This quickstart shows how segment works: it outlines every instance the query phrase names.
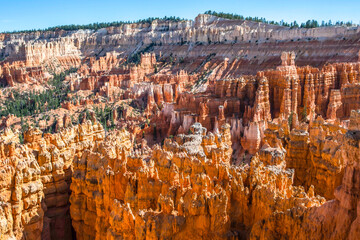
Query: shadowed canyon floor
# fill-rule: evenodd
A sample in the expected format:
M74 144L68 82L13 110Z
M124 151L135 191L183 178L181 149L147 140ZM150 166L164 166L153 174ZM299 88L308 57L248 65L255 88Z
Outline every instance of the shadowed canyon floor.
M151 23L128 24L96 30L54 31L0 34L0 111L0 239L313 239L360 239L360 27L337 26L306 29L286 27L241 20L232 20L201 14L193 21L155 20Z

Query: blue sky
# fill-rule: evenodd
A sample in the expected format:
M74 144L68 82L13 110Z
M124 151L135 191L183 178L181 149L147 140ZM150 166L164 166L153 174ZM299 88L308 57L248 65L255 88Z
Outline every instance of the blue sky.
M198 13L202 13L208 10L212 10L240 14L244 16L253 16L264 17L268 20L273 20L278 21L283 20L289 22L296 20L298 22L304 22L309 19L338 21L336 20L351 21L358 24L360 23L360 0L300 0L294 1L290 0L286 1L274 0L182 0L178 1L166 0L143 0L139 1L133 0L103 0L99 1L89 0L63 0L59 1L31 0L0 0L0 32L6 31L45 28L52 26L70 24L84 24L96 22L106 22L122 20L135 20L150 17L176 16L184 18L193 19Z

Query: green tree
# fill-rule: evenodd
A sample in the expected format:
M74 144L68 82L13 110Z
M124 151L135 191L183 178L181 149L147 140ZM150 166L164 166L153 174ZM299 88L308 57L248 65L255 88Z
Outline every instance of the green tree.
M19 140L22 145L24 142L24 140L23 133L20 133L19 136Z
M307 103L305 103L304 106L302 113L302 120L305 122L307 119Z
M156 64L154 64L154 73L158 73L158 69Z
M289 129L290 127L290 130L292 125L293 119L293 113L292 111L288 118Z

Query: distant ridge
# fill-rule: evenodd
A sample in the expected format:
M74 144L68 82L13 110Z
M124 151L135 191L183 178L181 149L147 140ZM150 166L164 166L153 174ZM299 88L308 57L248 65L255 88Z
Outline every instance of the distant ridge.
M121 26L125 24L142 23L149 23L149 24L156 20L165 21L170 21L177 22L187 20L185 19L173 16L168 17L166 16L161 18L159 17L150 17L146 19L141 19L134 21L119 21L107 22L97 23L99 22L89 24L81 25L74 25L76 24L68 25L62 25L51 27L50 27L43 29L20 30L18 31L6 31L1 33L9 33L7 34L16 33L26 33L40 31L54 31L58 30L71 31L83 29L96 30L108 27L117 27Z
M141 19L134 21L118 21L86 24L82 25L70 24L72 25L62 25L40 29L23 30L15 31L10 31L0 32L5 34L22 33L41 32L62 30L66 31L85 30L96 30L108 27L117 27L121 26L125 24L140 23L146 23L151 24L154 20L166 21L170 21L177 22L184 21L188 20L183 18L172 16L168 17L166 16L164 17L150 17L146 19ZM304 23L298 24L296 21L289 23L282 21L279 22L275 21L269 21L262 17L245 17L241 15L230 13L219 12L208 10L204 14L212 15L218 17L226 19L241 20L245 20L249 21L260 22L268 24L281 26L293 28L312 28L332 26L358 26L358 24L355 24L351 21L346 22L342 21L338 21L333 24L330 19L328 22L322 21L320 25L317 20L309 20Z
M357 24L353 24L352 21L345 22L341 21L336 21L338 22L332 23L330 19L328 22L323 21L320 25L317 20L308 20L304 23L302 23L299 25L296 21L289 23L282 21L278 22L274 21L269 21L262 17L245 17L241 15L229 13L217 12L209 10L204 13L222 18L229 19L246 20L251 21L260 22L268 24L283 26L294 28L315 28L319 27L336 26L357 26Z

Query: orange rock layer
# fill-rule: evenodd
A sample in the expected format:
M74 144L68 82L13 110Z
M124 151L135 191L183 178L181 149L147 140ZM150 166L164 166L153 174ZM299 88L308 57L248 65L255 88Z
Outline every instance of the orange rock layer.
M24 133L24 143L20 143L19 132L12 129L14 123L24 121L13 115L3 116L0 125L0 205L0 239L281 239L358 239L360 232L360 164L360 54L357 60L359 28L322 28L297 30L246 21L227 20L208 15L199 15L194 22L184 21L173 23L169 21L127 25L103 29L93 32L87 30L70 32L63 31L22 34L0 34L0 57L5 59L0 62L0 85L6 87L0 94L1 99L14 97L9 90L47 89L51 73L58 73L71 68L77 68L76 72L69 74L62 83L69 87L68 101L61 102L61 108L51 111L56 133L50 135L32 127ZM84 117L81 124L73 125L73 118L94 105L98 107L111 107L111 117L103 125L98 122L93 111L89 111L91 121ZM40 120L39 127L46 130L45 114L28 117ZM289 50L294 49L294 38L299 49L298 56ZM140 55L138 65L127 62ZM113 123L117 130L105 130ZM337 41L338 33L347 37Z
M246 236L252 238L300 237L339 239L350 233L349 239L356 236L359 225L349 211L355 209L358 201L355 194L358 190L356 175L356 165L359 160L359 112L353 111L348 130L339 149L344 173L335 192L335 201L325 202L325 198L314 195L314 185L307 188L293 186L294 177L301 169L286 155L296 150L286 151L281 145L281 138L271 137L275 130L267 134L266 142L252 159L250 165L238 165L231 162L232 149L230 125L223 125L217 133L207 132L199 123L192 125L188 135L181 134L164 142L163 148L155 146L151 149L145 145L134 147L129 133L124 130L111 133L105 137L101 126L87 122L81 125L64 129L60 134L48 135L34 129L26 133L24 146L18 143L17 135L8 130L1 136L2 182L2 221L7 224L1 226L2 236L21 238L25 236L35 239L46 239L57 237L71 239L71 231L66 223L69 219L69 185L71 190L70 203L70 212L77 239L127 238L132 239L170 238L179 239L207 238L224 239ZM306 130L292 130L290 137L289 148L294 148L296 142L305 142ZM313 224L324 224L328 232L311 231ZM318 120L311 125L309 129L322 129L327 128ZM284 225L293 226L291 232L279 227ZM340 215L349 219L344 223L342 218L335 218ZM328 180L336 180L335 176L328 175ZM278 140L277 147L270 146ZM290 163L296 170L288 169ZM340 227L337 233L331 230ZM322 135L317 131L316 137Z

